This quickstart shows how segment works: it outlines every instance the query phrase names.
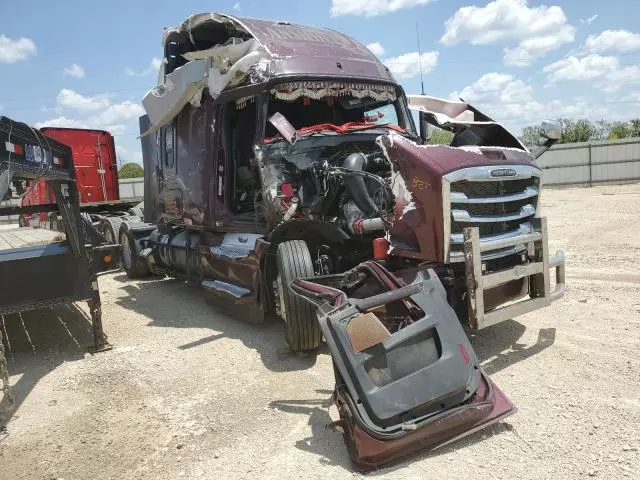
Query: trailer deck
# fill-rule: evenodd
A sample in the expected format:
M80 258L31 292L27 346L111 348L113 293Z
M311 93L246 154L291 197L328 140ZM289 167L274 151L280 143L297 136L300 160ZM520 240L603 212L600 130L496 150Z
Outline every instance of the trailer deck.
M7 250L27 247L48 245L54 243L61 243L66 239L66 235L60 232L39 228L30 228L26 227L20 228L16 227L12 228L0 229L0 254ZM0 261L2 261L2 257L0 256Z

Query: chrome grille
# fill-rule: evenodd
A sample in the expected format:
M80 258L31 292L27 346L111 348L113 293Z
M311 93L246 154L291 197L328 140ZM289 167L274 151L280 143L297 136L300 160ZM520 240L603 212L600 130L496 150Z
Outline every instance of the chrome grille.
M483 182L465 180L457 181L451 185L451 191L464 194L469 197L483 197L503 195L516 193L524 191L528 186L533 186L534 182L533 178L526 179L485 181Z
M463 260L462 251L464 228L475 226L479 228L481 242L499 238L512 237L529 233L533 230L530 221L537 213L541 171L532 166L508 166L516 174L511 177L492 177L490 172L498 167L473 167L452 172L443 178L443 194L446 255L447 260L453 262ZM525 250L523 244L500 251L492 251L484 253L482 258L498 258Z

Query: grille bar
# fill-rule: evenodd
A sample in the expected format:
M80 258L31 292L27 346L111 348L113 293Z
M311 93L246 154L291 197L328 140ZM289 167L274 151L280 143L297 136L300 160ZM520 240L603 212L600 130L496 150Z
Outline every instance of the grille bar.
M502 196L480 197L468 197L465 193L459 192L451 192L451 203L480 204L490 204L504 202L510 202L523 200L538 196L538 189L533 186L527 186L523 192Z
M533 232L533 227L531 223L527 222L519 226L517 230L510 231L503 234L491 235L483 236L483 241L490 241L506 239L523 235ZM454 245L462 245L464 242L464 235L461 233L457 234L450 234L450 243Z
M528 204L521 207L519 212L513 214L503 215L497 215L475 216L471 215L468 211L455 209L451 211L453 219L457 222L474 223L489 223L506 222L525 218L536 214L536 210L535 206L531 204Z

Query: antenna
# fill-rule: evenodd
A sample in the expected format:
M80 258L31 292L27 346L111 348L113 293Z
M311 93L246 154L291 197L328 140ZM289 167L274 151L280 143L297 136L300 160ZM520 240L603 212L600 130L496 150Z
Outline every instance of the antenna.
M425 95L423 76L422 59L421 55L420 40L419 30L418 26L418 22L416 22L416 28L417 42L419 58L419 63L421 82L421 95Z

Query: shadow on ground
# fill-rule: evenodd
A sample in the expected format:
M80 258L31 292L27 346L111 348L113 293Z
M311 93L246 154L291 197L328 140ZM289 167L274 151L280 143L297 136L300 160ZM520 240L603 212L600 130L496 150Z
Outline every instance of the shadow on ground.
M14 401L13 416L19 415L19 407L40 379L63 363L83 359L89 347L93 344L93 337L90 318L74 304L68 304L19 313L0 316L0 325L7 364L10 376L20 376L11 389Z
M223 303L214 299L205 291L197 286L181 280L153 278L134 282L128 281L126 275L119 275L113 278L123 283L120 289L127 293L115 302L123 308L132 310L150 319L149 327L211 329L212 333L194 341L179 346L179 350L187 350L211 343L223 338L236 339L242 341L245 346L258 352L264 365L272 371L279 372L309 369L315 365L318 354L328 354L325 344L315 353L292 353L284 340L283 324L279 319L271 318L261 323L253 323L247 320L251 315L241 307L230 307L228 303Z
M539 330L536 343L528 346L518 341L526 331L526 326L514 320L508 320L499 324L474 332L467 332L478 357L486 373L492 375L506 368L534 356L555 344L556 328L544 328Z

